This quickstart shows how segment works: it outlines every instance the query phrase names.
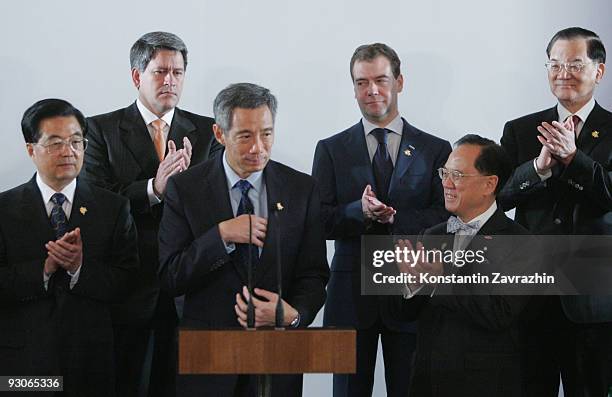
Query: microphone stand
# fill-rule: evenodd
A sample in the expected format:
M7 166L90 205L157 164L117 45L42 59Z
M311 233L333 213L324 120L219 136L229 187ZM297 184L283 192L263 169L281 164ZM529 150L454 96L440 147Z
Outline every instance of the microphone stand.
M249 294L247 305L247 329L251 330L255 330L255 314L253 302L253 275L251 247L252 243L252 224L251 215L249 212L248 216L249 222L249 240L247 260L247 287Z
M276 226L276 256L277 276L277 280L278 298L275 311L275 329L280 330L284 330L284 307L282 303L282 278L281 255L281 235L279 217L279 210L274 209L275 222Z

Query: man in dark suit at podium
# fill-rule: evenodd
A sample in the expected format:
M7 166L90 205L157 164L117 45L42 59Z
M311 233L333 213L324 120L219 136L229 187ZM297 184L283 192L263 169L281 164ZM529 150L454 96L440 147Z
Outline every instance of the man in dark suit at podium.
M349 65L356 99L363 117L358 123L344 131L319 142L315 153L312 174L318 182L321 190L322 211L327 239L335 239L335 250L323 324L332 326L355 327L357 331L357 373L353 375L334 375L334 397L371 396L372 392L379 336L382 343L387 391L389 397L406 396L411 364L411 354L415 346L415 324L398 320L385 311L388 306L386 297L362 296L360 292L361 235L415 234L446 219L447 213L444 208L442 190L436 170L443 165L451 150L448 142L417 129L401 117L398 108L398 94L403 90L403 77L400 71L400 59L394 50L384 44L378 43L357 47Z
M275 135L274 124L277 102L269 90L253 84L243 83L231 85L220 92L214 101L216 123L214 127L215 137L225 148L224 154L169 179L159 237L162 285L175 295L185 294L185 306L181 326L206 328L243 327L247 325L247 278L249 261L252 265L254 285L255 326L274 326L274 306L278 300L277 259L282 265L282 283L284 314L283 325L287 327L306 327L312 322L325 300L325 287L329 276L324 239L320 218L320 202L317 187L311 177L269 159ZM231 375L215 376L184 376L177 377L177 394L183 396L207 395L224 396L254 396L256 388L255 377ZM272 393L276 396L301 396L302 376L272 376ZM279 229L281 242L277 244Z
M546 50L548 58L546 64L551 91L558 101L555 107L506 122L501 143L511 157L515 170L507 185L500 194L500 201L506 210L516 207L516 220L535 234L557 235L611 235L612 229L612 113L602 108L593 97L595 88L602 79L605 71L605 47L595 32L576 27L561 30L553 36ZM612 341L612 296L563 296L538 298L537 304L529 306L534 320L530 322L530 347L527 358L530 368L528 391L530 396L547 397L557 396L561 374L565 396L606 396L610 383L610 352Z
M172 298L160 290L157 276L158 260L157 234L162 211L167 179L171 176L207 159L220 147L214 139L212 129L213 119L176 108L181 95L187 64L187 49L183 41L174 34L165 32L150 32L138 39L131 48L130 55L133 82L138 91L138 98L131 106L105 114L88 118L90 146L85 155L84 179L125 196L130 199L132 211L137 226L141 268L133 280L130 294L126 302L116 307L114 313L118 394L127 397L139 395L169 396L173 394L175 373L173 348L177 316ZM147 351L151 362L150 366L144 365Z
M46 99L35 103L23 114L22 129L28 154L36 166L37 173L29 182L0 194L0 374L37 377L63 376L64 395L74 397L89 396L114 397L113 338L110 305L124 299L130 287L130 277L138 268L136 230L129 208L129 202L123 197L91 185L77 178L83 163L83 155L87 147L85 119L80 111L64 100Z

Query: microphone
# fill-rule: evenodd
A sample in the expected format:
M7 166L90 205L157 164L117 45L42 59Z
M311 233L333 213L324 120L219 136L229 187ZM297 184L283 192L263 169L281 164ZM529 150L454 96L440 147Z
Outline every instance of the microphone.
M282 208L282 204L278 203L275 205L271 206L271 212L273 212L276 226L276 231L275 235L276 239L276 256L277 278L277 284L278 298L275 310L275 329L284 329L284 308L282 302L282 275L281 252L281 232L280 228L279 213Z
M252 240L252 222L251 217L252 209L249 209L248 213L249 225L249 241L247 259L247 287L249 294L247 305L247 329L255 329L255 315L253 301L253 283L252 254L251 250Z

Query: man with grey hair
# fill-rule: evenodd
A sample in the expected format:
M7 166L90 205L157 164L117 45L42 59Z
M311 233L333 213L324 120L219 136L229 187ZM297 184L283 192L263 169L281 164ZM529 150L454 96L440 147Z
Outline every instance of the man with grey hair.
M174 387L175 360L173 350L177 313L172 298L160 291L158 278L157 233L162 211L167 181L169 177L207 159L220 147L213 138L213 119L187 112L176 107L181 95L187 63L187 49L183 41L174 34L165 32L150 32L138 39L131 48L130 57L132 81L139 94L132 106L88 118L89 144L82 176L97 185L119 193L130 199L132 213L138 230L141 268L132 281L131 293L123 304L116 306L112 316L115 333L115 354L118 396L172 395Z
M329 275L323 231L320 221L320 202L317 188L312 177L269 159L275 136L274 126L277 102L268 89L252 84L242 83L231 85L220 92L213 103L217 125L213 126L215 137L225 148L224 154L170 178L166 189L165 208L160 226L159 239L162 288L167 288L174 296L186 295L181 326L204 328L247 327L248 263L252 264L254 285L252 301L254 306L254 327L275 326L275 305L281 298L284 309L283 327L306 327L312 322L326 299L325 288ZM177 395L254 396L256 391L255 376L220 375L216 376L177 376ZM272 377L271 391L274 396L301 396L302 375L279 375ZM276 262L282 263L282 295L279 299ZM280 247L276 240L281 230Z

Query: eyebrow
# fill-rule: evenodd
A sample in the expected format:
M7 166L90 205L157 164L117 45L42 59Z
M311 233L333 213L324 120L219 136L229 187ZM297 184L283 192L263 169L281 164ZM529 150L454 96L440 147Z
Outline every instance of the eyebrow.
M581 58L575 58L572 60L566 61L569 62L585 62L585 60ZM561 62L559 59L555 58L551 58L550 61Z

